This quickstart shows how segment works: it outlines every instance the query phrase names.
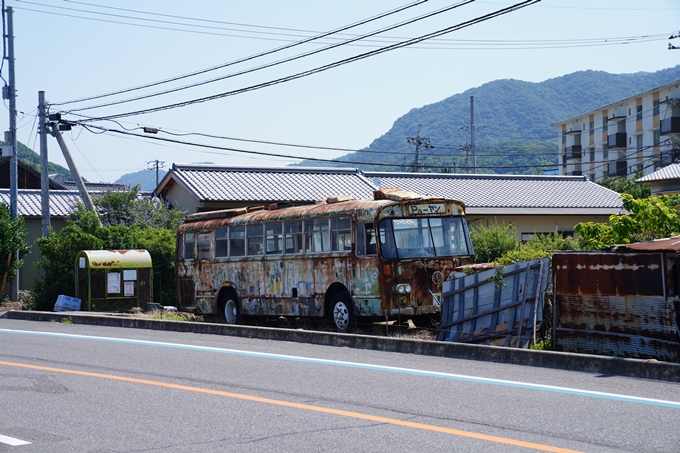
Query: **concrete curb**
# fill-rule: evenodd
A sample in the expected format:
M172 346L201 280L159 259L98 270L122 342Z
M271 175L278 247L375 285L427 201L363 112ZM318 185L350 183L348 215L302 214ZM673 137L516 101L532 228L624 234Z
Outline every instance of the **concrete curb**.
M75 312L50 312L16 311L10 310L1 316L9 319L54 322L60 322L68 317L76 324L185 332L242 337L384 351L523 365L622 376L669 381L680 382L680 364L650 360L629 359L549 351L518 349L468 344L337 333L273 328L149 319Z

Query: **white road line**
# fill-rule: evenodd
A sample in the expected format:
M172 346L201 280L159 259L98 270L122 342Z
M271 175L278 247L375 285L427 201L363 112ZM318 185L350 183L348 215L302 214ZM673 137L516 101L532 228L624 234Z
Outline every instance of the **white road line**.
M18 446L31 444L31 442L29 442L14 438L2 435L0 435L0 443L9 444L7 445L14 446Z
M0 334L32 335L118 343L209 352L298 362L371 370L469 382L491 385L495 385L551 392L572 395L650 405L680 409L680 402L655 399L610 393L524 382L431 371L362 363L313 358L249 351L171 343L129 339L45 332L4 329L0 329Z

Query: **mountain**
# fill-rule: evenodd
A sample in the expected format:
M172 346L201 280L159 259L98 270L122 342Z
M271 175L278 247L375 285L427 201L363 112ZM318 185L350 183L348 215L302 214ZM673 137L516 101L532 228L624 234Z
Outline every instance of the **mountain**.
M510 79L496 80L454 95L435 103L411 110L396 120L390 130L372 142L368 148L336 159L340 161L366 162L362 165L343 163L321 163L313 161L304 161L296 165L311 166L356 166L365 170L409 170L414 159L414 147L407 142L407 137L428 137L433 149L421 149L419 163L424 166L420 171L467 171L465 145L470 141L470 97L474 96L477 173L517 173L534 174L557 167L557 155L556 130L550 126L557 122L667 83L680 79L680 65L651 73L613 74L601 71L581 71L537 83Z
M18 156L21 161L31 167L40 172L40 155L29 148L20 142L17 143L18 152ZM72 178L69 170L64 167L54 163L48 162L48 174L61 174L65 175L67 180L72 180ZM9 142L0 142L0 146L9 145Z
M141 190L147 192L153 191L157 187L156 180L156 170L147 169L122 175L119 179L114 182L124 184L132 187L138 184L141 184ZM160 169L158 173L158 181L160 182L168 171L167 169Z

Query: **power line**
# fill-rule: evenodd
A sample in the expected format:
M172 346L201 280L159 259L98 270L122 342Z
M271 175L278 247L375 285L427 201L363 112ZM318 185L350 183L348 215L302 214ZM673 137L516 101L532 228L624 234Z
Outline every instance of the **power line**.
M386 27L341 42L328 45L319 49L313 50L272 62L253 67L222 76L162 91L97 105L84 107L70 110L70 112L75 112L105 107L139 100L184 90L247 74L269 68L300 59L355 42L373 36L423 20L463 6L477 0L464 0L457 3L423 15ZM257 54L254 58L272 53L274 51ZM253 59L253 57L247 57L236 61L241 62ZM229 63L221 66L222 68L233 64Z
M214 100L263 88L294 80L321 72L393 50L411 45L429 39L456 31L526 7L536 3L541 0L526 0L521 2L485 15L415 38L338 61L312 69L270 81L235 90L195 99L167 105L124 113L116 114L93 119L89 121L97 121L120 118L156 112Z
M354 23L325 32L301 41L297 41L291 44L272 49L209 68L147 84L135 87L95 96L53 104L51 105L62 105L86 101L133 91L151 87L167 83L202 74L265 56L310 42L374 21L416 6L428 0L419 0L408 4L385 12Z

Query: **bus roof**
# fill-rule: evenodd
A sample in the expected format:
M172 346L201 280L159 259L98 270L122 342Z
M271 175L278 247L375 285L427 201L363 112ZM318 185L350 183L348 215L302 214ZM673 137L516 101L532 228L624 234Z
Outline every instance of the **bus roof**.
M280 203L270 205L269 209L265 210L263 206L257 206L205 212L188 215L184 224L188 229L199 225L202 227L210 225L216 227L221 224L240 225L291 220L318 218L333 216L352 215L359 221L372 221L380 209L386 206L393 205L406 201L420 201L443 200L458 203L464 210L464 203L457 200L447 200L437 197L425 196L399 189L384 189L374 191L374 200L354 200L351 196L341 195L330 197L325 200L321 200L314 205L293 206Z

